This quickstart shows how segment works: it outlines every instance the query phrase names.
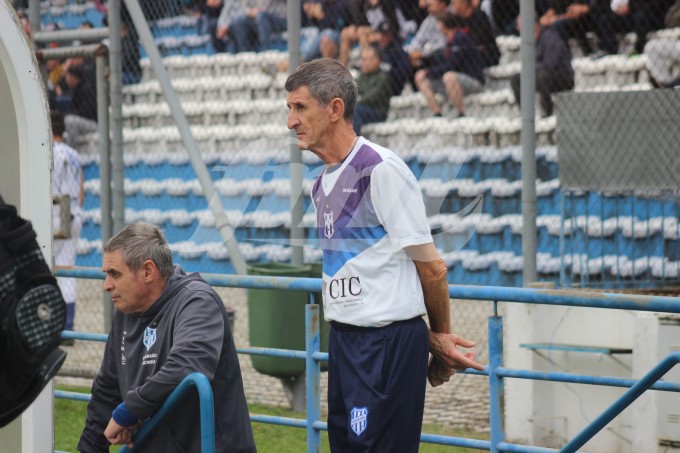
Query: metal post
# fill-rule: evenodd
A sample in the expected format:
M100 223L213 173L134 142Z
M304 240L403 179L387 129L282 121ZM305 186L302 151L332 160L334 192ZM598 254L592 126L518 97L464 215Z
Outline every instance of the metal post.
M313 354L320 352L320 318L321 314L318 304L305 304L306 326L306 378L307 422L307 449L308 453L318 453L321 451L320 446L320 431L314 427L314 423L319 421L321 412L320 399L320 362L314 358ZM314 302L314 294L311 293L312 302Z
M521 134L522 156L521 168L522 174L522 217L523 221L522 234L523 268L523 285L525 286L537 280L536 252L537 248L536 207L536 190L535 186L536 176L535 135L535 67L534 0L520 0L521 40L521 107L522 127Z
M188 122L175 91L171 84L169 77L163 65L158 49L155 44L148 24L137 0L124 0L142 43L151 62L154 73L158 79L163 93L168 104L190 158L193 169L202 188L204 196L215 219L215 226L228 249L231 261L237 274L243 275L247 273L245 260L239 250L234 231L225 213L223 205L193 136Z
M122 61L121 26L121 5L120 0L109 0L108 5L110 76L111 138L113 189L113 234L119 232L125 226L125 201L124 178L123 143L122 94Z
M490 429L491 453L498 453L497 445L504 441L503 415L504 399L504 386L502 378L496 373L497 369L503 366L503 336L502 317L495 315L488 318L489 363L489 382L490 404Z
M83 29L77 29L53 31L40 31L32 32L31 35L32 41L37 44L42 43L58 42L63 43L69 43L76 40L81 41L81 43L98 43L109 37L109 31L108 27L99 27L101 28Z
M112 236L111 188L111 175L109 126L108 91L107 75L108 69L106 48L102 47L96 54L96 82L98 117L98 145L100 161L99 167L100 187L101 225L101 235L102 245L106 243ZM109 294L103 293L103 326L105 333L111 329L113 306Z
M28 18L30 26L31 34L35 32L39 32L41 28L40 15L40 0L29 0L28 7ZM31 41L34 49L38 48L37 47L37 42Z
M290 228L291 248L291 265L303 265L303 249L302 242L304 238L304 231L301 225L304 213L303 209L302 186L304 171L301 152L297 146L296 134L291 130L290 161L290 183L291 187L290 196L291 222ZM299 65L301 61L301 53L300 49L301 41L300 35L301 21L301 9L300 0L287 1L287 18L289 65L289 73L293 72Z

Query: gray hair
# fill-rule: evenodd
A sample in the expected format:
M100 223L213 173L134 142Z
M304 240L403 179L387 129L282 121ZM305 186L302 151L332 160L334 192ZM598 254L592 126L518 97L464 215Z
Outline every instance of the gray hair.
M117 250L121 250L124 262L133 272L137 272L142 266L145 260L149 260L153 261L159 269L160 276L166 280L170 278L174 271L174 267L172 261L172 253L167 242L159 229L155 226L147 223L138 222L129 225L124 228L107 242L103 249L104 253L110 253Z
M344 66L335 60L328 58L320 58L300 65L288 78L285 84L286 91L291 92L306 85L312 97L313 97L323 106L327 106L333 98L339 98L343 101L345 106L344 119L351 122L358 96L358 86L351 74Z

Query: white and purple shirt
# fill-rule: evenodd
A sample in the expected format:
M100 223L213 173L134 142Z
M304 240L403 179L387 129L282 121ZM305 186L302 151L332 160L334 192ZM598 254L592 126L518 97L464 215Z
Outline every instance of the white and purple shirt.
M312 192L312 200L317 212L317 229L323 251L323 299L326 319L358 326L371 327L384 326L396 321L409 319L426 314L422 289L415 265L403 248L433 242L421 193L416 179L404 162L391 151L360 137L347 158L333 170L326 168L315 182Z

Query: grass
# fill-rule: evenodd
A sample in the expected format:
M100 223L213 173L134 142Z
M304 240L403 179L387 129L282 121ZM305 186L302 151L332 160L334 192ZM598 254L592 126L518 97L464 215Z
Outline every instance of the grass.
M75 452L77 443L84 425L87 403L83 402L58 398L55 402L55 450ZM252 423L256 444L260 453L297 453L306 451L306 431L301 429L261 423ZM437 425L425 425L422 430L427 433L487 440L489 435L442 427ZM304 413L296 412L280 407L251 404L249 408L252 414L259 414L285 417L304 418ZM421 444L420 452L427 453L468 453L476 450L432 444ZM84 393L89 393L90 388L78 388L62 386L57 386L59 390L63 390ZM322 432L322 452L329 452L327 432ZM111 448L112 453L119 448Z

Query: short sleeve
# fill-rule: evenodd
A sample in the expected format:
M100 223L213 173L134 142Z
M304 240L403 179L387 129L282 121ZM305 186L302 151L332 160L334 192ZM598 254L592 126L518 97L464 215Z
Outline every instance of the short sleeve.
M400 248L433 242L431 235L421 191L416 178L406 165L393 159L387 159L375 167L371 179L371 195L378 220L387 232L391 242Z

